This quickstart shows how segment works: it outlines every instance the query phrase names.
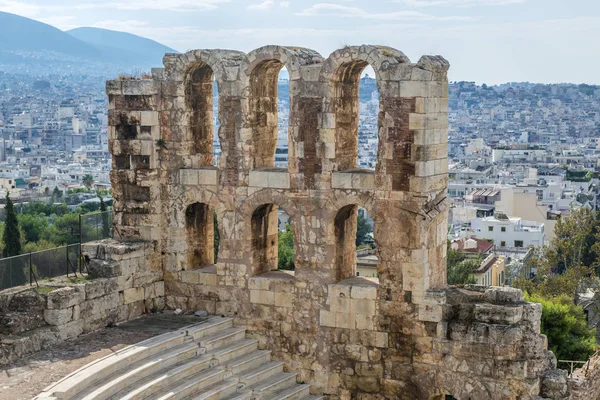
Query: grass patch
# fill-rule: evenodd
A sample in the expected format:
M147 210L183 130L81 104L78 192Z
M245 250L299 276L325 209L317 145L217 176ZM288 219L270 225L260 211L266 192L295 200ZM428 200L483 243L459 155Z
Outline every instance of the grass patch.
M34 289L37 293L42 294L47 294L53 291L58 288L52 287L41 286Z

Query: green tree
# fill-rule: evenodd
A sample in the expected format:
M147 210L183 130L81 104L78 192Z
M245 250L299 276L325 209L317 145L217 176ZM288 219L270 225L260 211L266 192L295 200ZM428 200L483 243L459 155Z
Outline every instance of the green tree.
M449 285L456 285L473 284L477 282L477 281L473 274L475 270L479 267L480 263L480 258L475 258L473 259L464 259L459 262L455 263L454 265L448 264L447 273L447 281Z
M357 224L356 241L356 245L358 246L365 243L367 235L367 234L371 232L371 228L367 220L364 216L359 213L357 216Z
M110 228L108 211L108 207L104 201L102 196L99 196L100 202L100 210L102 213L102 238L109 238L110 236ZM215 241L218 246L218 241L216 238L217 234L218 236L218 231L216 231L215 234ZM216 222L216 214L215 216L215 224ZM216 262L216 256L215 258L215 264Z
M26 243L32 242L34 243L39 241L44 231L48 228L49 224L46 215L42 213L38 214L24 214L22 213L18 215L18 220L19 224L23 231Z
M218 261L218 256L220 241L220 236L217 215L216 211L213 211L214 232L213 236L214 244L214 263L215 265Z
M94 179L92 175L90 174L85 174L82 179L82 182L88 189L92 187L94 183Z
M563 360L586 361L595 352L595 331L592 329L588 329L587 320L582 307L574 304L571 298L566 295L562 295L552 298L548 298L538 294L526 295L526 300L542 304L541 332L547 336L549 349L553 351L558 360Z
M286 227L284 232L279 231L278 236L278 269L285 270L295 270L294 259L295 254L294 247L294 240L293 233L291 229L291 225L288 223Z
M79 214L75 213L69 213L55 218L51 226L43 233L42 238L59 246L67 244L73 244L79 242L80 239L79 234Z
M14 205L10 197L9 193L7 193L6 198L5 212L6 214L3 236L2 236L4 245L3 252L3 257L11 257L21 254L21 233L19 229L19 225ZM21 285L27 282L23 268L19 264L15 264L10 268L4 268L2 279L2 288Z
M59 187L55 187L52 193L51 199L53 203L59 202L62 198L63 194L58 188Z

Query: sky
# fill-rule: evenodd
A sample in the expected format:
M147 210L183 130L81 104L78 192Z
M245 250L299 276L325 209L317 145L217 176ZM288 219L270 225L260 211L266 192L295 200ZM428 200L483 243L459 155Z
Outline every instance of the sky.
M390 46L402 51L415 63L422 54L442 55L451 62L449 79L491 84L519 81L550 83L563 82L600 84L600 0L21 0L0 0L0 10L39 20L65 30L83 26L89 26L129 32L156 40L179 51L203 48L224 48L248 51L269 44L290 45L312 48L326 57L336 49L349 45L378 44Z

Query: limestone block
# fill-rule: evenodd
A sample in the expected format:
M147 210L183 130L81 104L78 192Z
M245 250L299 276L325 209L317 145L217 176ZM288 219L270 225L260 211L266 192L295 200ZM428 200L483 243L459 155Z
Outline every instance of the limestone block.
M295 301L295 297L293 293L287 293L275 292L274 295L274 305L280 307L290 308L294 307Z
M357 286L355 285L351 287L351 293L350 297L354 299L366 299L375 300L377 297L377 286Z
M83 333L84 329L83 324L84 326L84 321L80 319L78 320L69 322L63 325L58 326L55 328L58 334L60 340L63 341L73 339L77 337Z
M375 178L376 177L374 173L363 172L359 173L352 173L352 188L360 190L372 190L376 189Z
M121 266L119 262L113 261L108 261L94 258L89 261L88 267L88 271L91 276L97 278L105 278L119 276L121 273Z
M373 330L374 326L373 317L369 315L357 314L355 317L355 329L364 330Z
M164 281L159 281L154 283L155 287L155 292L157 297L164 297L165 294L165 290Z
M430 86L431 82L417 81L402 81L399 83L400 87L400 95L403 97L430 97Z
M416 66L421 69L427 70L436 73L443 73L447 72L450 66L449 62L443 57L438 55L434 56L428 55L423 55L419 60Z
M488 304L476 304L474 311L476 321L509 325L521 321L523 314L523 306L503 306Z
M181 169L180 172L180 184L184 185L188 185L195 186L199 184L199 175L197 170L189 169Z
M144 288L142 287L136 287L138 288L133 288L124 290L123 293L123 298L124 304L129 304L140 301L143 301L145 297Z
M102 278L86 282L85 284L86 300L88 300L114 293L118 290L118 280L115 278Z
M290 177L288 171L281 172L270 171L268 174L268 186L271 188L286 189L290 189Z
M141 111L140 125L145 126L158 126L159 124L159 113L155 111Z
M217 170L215 169L199 169L198 172L198 183L201 185L217 185Z
M433 72L424 69L418 68L413 68L411 78L412 81L428 81L432 80L433 76Z
M366 331L361 333L361 343L366 346L381 348L387 348L388 346L389 337L387 332L370 332Z
M352 173L342 172L334 172L332 175L332 188L337 189L352 189Z
M47 324L57 326L63 325L71 321L73 313L73 308L69 308L65 309L55 309L49 310L51 309L44 310L44 319Z
M269 291L259 290L250 290L250 302L254 304L270 305L274 305L274 293Z
M368 316L375 315L376 311L376 303L374 300L362 299L351 299L351 310L357 314L370 315Z
M158 93L153 80L135 80L122 80L122 90L124 95L154 95Z
M47 305L48 309L65 309L79 304L85 300L85 293L79 291L72 287L65 287L53 291L47 294Z
M567 371L559 369L555 369L545 374L542 380L541 385L540 395L546 398L549 398L557 400L561 400L570 398L569 393L569 388L567 382L568 380Z
M345 329L355 329L355 314L353 313L336 312L335 315L335 327Z
M541 329L541 325L542 305L538 303L525 303L523 306L523 321L526 321L530 323L532 328L535 332L539 334Z
M198 276L198 283L204 285L209 285L216 286L217 284L217 275L212 273L199 273Z
M438 322L442 321L444 315L443 311L443 307L440 305L420 304L418 307L418 312L419 320L429 322Z
M519 289L514 288L510 287L489 287L485 292L485 297L486 301L497 304L516 303L520 303L524 302L524 296L523 292Z
M330 300L330 310L334 312L345 313L354 313L353 303L352 305L352 299L343 297L332 297Z
M267 171L251 170L253 171L249 171L249 186L262 187L269 187L269 175L268 171Z

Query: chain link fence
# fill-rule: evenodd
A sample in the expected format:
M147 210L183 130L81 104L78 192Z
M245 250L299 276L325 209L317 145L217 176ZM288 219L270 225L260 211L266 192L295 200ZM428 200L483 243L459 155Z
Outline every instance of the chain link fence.
M72 232L73 236L77 237L78 242L64 246L46 250L24 254L17 256L0 259L0 290L6 289L27 284L34 285L40 280L45 280L67 275L77 277L85 268L81 255L81 244L112 237L112 210L94 213L79 215L78 232Z

